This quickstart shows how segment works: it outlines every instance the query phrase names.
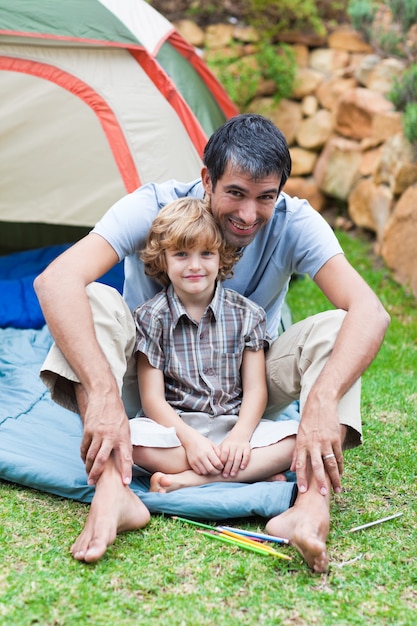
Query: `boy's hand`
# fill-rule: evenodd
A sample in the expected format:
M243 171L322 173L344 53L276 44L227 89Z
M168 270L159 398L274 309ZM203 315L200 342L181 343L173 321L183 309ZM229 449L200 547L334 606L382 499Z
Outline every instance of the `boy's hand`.
M196 432L195 432L190 440L189 438L186 443L182 442L186 452L188 462L193 471L200 475L215 475L220 473L223 468L223 464L220 458L220 451L218 447L206 437Z
M230 435L223 440L223 441L220 445L220 458L224 466L222 474L223 478L235 477L239 470L244 470L247 466L250 458L251 450L249 442L234 438Z

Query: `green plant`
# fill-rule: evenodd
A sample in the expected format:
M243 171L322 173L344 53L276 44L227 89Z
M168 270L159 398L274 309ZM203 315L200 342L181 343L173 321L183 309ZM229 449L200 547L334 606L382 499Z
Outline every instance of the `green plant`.
M417 4L415 0L390 0L389 4L393 15L393 19L401 23L403 32L406 32L411 26L417 22Z
M280 32L291 30L303 30L312 31L321 35L325 33L323 21L319 14L315 0L247 0L246 5L245 14L248 22L252 25L271 41L275 40Z
M403 112L403 125L404 133L409 142L417 146L417 65L412 63L403 73L401 80L396 80L393 87L387 97L394 105L397 110Z
M379 53L403 57L412 56L407 46L407 34L409 30L417 21L417 0L349 0L347 12L351 20L352 25Z
M404 134L410 143L417 147L417 102L413 102L406 105L405 111L403 117L403 124Z
M291 48L285 44L275 45L261 41L257 46L253 55L240 57L240 46L231 45L232 54L231 58L225 58L221 52L210 56L207 60L208 64L220 81L237 107L242 111L255 96L262 80L274 80L276 87L274 97L276 101L291 96L296 67L294 54Z
M371 0L350 0L348 7L348 14L351 20L353 28L361 33L368 43L371 39L372 25L374 21L376 10L376 4Z

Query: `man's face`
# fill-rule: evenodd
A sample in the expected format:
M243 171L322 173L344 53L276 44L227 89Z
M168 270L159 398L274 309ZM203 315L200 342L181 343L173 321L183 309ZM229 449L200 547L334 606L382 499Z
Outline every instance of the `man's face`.
M214 191L207 168L202 169L202 179L206 194L210 197L212 213L217 220L227 241L232 245L239 247L248 245L254 238L258 232L272 216L276 200L279 192L280 178L275 174L268 175L258 180L254 180L247 174L228 166L224 174L218 181Z

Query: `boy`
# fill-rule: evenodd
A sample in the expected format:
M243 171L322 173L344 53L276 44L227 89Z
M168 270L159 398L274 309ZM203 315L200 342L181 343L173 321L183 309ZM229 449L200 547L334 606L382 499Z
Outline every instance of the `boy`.
M164 290L136 309L134 315L137 331L135 350L138 356L137 373L143 413L130 421L134 461L154 473L151 482L151 490L164 492L182 487L227 480L247 482L269 479L290 467L298 424L295 420L276 421L261 419L267 404L267 393L264 350L270 345L266 330L266 314L262 308L233 290L224 288L220 282L227 277L239 255L234 246L226 244L219 227L203 200L183 198L169 204L160 211L150 228L146 246L141 255L147 274L164 285Z

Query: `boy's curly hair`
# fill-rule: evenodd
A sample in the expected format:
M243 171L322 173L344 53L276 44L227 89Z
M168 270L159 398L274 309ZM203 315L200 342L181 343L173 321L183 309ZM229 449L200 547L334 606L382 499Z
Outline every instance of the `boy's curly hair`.
M220 265L218 279L222 281L233 275L232 268L240 257L240 251L226 242L218 225L210 210L209 203L205 200L193 198L181 198L170 203L161 209L151 225L144 248L140 253L140 257L145 266L145 273L165 286L170 283L167 273L165 250L191 250L199 246L205 248L209 251L219 251Z

